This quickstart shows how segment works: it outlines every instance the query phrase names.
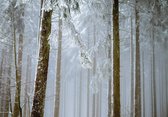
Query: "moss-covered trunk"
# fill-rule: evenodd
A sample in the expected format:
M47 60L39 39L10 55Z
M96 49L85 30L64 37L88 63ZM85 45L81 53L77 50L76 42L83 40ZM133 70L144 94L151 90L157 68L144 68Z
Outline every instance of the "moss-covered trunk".
M119 2L118 0L114 0L113 7L113 96L114 94L113 100L114 104L113 102L113 116L116 117L120 117L120 47L119 30Z
M43 117L44 111L44 104L46 88L47 80L48 69L49 55L50 46L49 45L48 38L50 34L51 30L51 24L52 10L48 11L43 11L42 18L40 37L40 48L39 57L37 73L35 85L35 91L34 95L33 104L32 110L31 117Z

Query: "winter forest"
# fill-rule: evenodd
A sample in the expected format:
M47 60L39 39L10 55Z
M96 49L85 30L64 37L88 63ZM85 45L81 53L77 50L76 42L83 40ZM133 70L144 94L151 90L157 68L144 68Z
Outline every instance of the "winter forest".
M0 117L168 117L168 25L168 0L0 0Z

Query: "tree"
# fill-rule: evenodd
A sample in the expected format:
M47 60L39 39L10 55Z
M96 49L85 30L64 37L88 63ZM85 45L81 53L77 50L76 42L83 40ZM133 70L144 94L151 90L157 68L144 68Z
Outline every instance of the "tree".
M35 86L35 90L34 94L33 105L31 115L31 117L43 117L44 111L44 104L46 88L47 80L48 68L49 56L49 52L50 48L48 40L51 30L51 26L52 10L46 11L47 10L43 10L41 26L40 37L40 46L39 57L37 73L36 77Z
M29 94L27 93L30 93L30 85L29 87L30 83L31 79L30 81L31 77L31 59L29 54L27 57L27 62L26 77L26 82L25 89L25 93L24 97L25 95L24 100L24 108L23 112L25 117L30 117L30 109Z
M120 47L119 30L119 2L118 0L114 0L113 7L113 96L114 94L113 99L114 103L113 104L113 116L116 117L120 117Z
M145 117L145 72L144 63L145 65L144 60L144 51L142 54L142 71L143 85L143 117Z
M20 4L20 5L16 7L16 2L14 1L13 3L15 4L11 4L12 9L10 7L10 9L14 11L10 11L12 12L12 21L14 29L13 29L15 34L14 39L14 46L15 64L16 84L15 101L14 108L13 117L18 117L20 114L20 117L22 117L22 110L20 106L20 102L21 88L21 77L22 63L23 47L23 39L24 27L24 23L23 19L24 15L24 10L25 6L24 4ZM18 31L19 35L19 39L18 56L18 63L17 60L17 54L16 56L17 50L16 51L17 46L16 41L17 43L16 36L16 30Z
M141 79L140 72L141 74L140 69L140 41L139 36L140 38L139 24L140 20L139 22L139 16L138 5L138 1L136 0L135 3L136 1L135 8L135 21L136 25L135 23L136 29L136 43L135 41L136 45L136 53L135 57L136 55L135 64L136 64L135 67L135 78L136 76L135 83L135 117L141 117Z
M59 16L59 25L58 40L58 44L57 59L57 66L56 70L57 68L56 77L56 93L55 97L56 95L55 100L55 106L54 113L54 117L59 117L60 105L60 92L61 84L60 86L61 76L61 56L62 50L61 52L62 48L62 20L60 16L60 13Z
M155 32L155 25L156 27L159 21L159 20L160 19L155 17L160 17L160 13L161 13L159 0L155 0L154 3L155 1L154 11L156 11L152 14L153 16L151 20L153 26L152 27L152 77L153 75L152 82L152 90L153 88L152 93L152 99L153 103L152 101L153 105L152 110L153 117L157 117L157 106L156 91L156 72L155 74L156 68L156 64L155 60L156 62L155 57L156 59L155 54L155 39L156 41L155 37L156 39Z
M133 40L133 28L132 24L133 26L132 19L132 15L131 18L131 36L130 40L131 52L131 56L130 54L131 59L130 64L131 62L131 117L135 116L134 115L134 53Z
M14 46L9 46L9 51L7 53L7 58L8 62L6 63L7 65L7 77L6 75L7 78L6 85L7 83L6 88L6 94L5 101L6 99L5 104L4 117L8 117L12 112L11 96L11 88L10 90L11 86L10 88L11 84L11 78L12 74L11 76L12 72L11 74L12 68L12 47Z
M157 117L157 112L156 107L157 107L156 103L157 105L156 100L156 82L155 69L156 69L155 66L156 66L155 63L155 39L154 34L154 30L153 28L152 35L153 35L152 38L153 38L152 43L152 65L153 65L152 69L153 67L152 72L153 80L152 78L153 83L152 81L153 86L152 84L153 88L152 86L153 90L153 94L152 96L153 100L152 98L153 102L152 101L153 105L153 117Z
M0 99L0 103L2 106L0 108L0 116L3 116L3 105L4 107L3 100L4 102L3 97L4 97L3 94L3 88L2 84L3 86L2 82L3 78L2 80L3 76L3 71L4 57L4 52L5 52L3 48L1 55L2 58L0 66L0 92L1 98Z
M96 100L97 94L96 93L98 92L94 92L93 95L93 97L92 102L93 100L92 106L93 104L92 109L92 117L96 117ZM96 54L94 51L94 55L93 66L93 76L95 77L96 74ZM96 36L95 32L96 28L95 30L95 25L94 23L93 30L93 34L94 32L93 37L93 43L95 47L96 40ZM96 79L94 77L94 80ZM93 81L95 82L97 81L95 81Z

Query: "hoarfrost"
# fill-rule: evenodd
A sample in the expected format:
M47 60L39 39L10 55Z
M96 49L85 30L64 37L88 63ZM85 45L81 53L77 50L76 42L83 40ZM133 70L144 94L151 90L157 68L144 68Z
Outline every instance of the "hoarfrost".
M43 10L48 11L52 10L52 5L51 0L46 0L44 3Z
M75 43L80 49L79 54L81 55L79 57L81 65L83 68L87 68L91 69L92 67L92 61L88 52L86 48L84 43L82 41L80 33L78 33L74 25L70 19L69 17L67 24L69 28L70 26L71 31L71 35L73 35L73 39Z
M83 68L87 68L91 69L92 67L92 63L90 57L90 55L86 52L88 51L81 50L80 53L80 62Z

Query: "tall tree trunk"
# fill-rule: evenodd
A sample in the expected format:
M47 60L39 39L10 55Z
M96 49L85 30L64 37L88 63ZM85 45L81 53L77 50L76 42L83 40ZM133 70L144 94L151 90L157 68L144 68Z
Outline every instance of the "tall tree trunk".
M78 89L79 93L78 91L79 96L78 99L79 97L78 104L78 108L79 112L78 110L78 116L81 117L82 115L81 116L82 108L81 110L82 102L82 67L80 70L80 77L78 78L79 80L78 85L79 83L79 91Z
M19 115L20 109L21 111L20 102L20 86L21 88L20 80L21 80L18 74L17 59L16 55L17 57L16 52L17 54L16 49L16 38L15 36L14 45L14 55L15 69L16 80L16 84L15 99L14 108L13 117L18 117Z
M132 19L132 15L131 17L131 39L130 37L131 41L130 39L131 53L131 57L130 55L131 59L130 58L131 62L130 60L131 65L131 117L134 117L134 48L133 44L134 46L133 41L133 28Z
M167 86L168 82L168 75L167 71L168 67L168 61L166 56L166 58L165 70L166 76L166 80L165 84L166 88L166 110L168 110L168 84ZM168 116L168 111L166 111L166 116Z
M108 52L107 57L109 62L108 69L108 75L109 73L108 79L109 77L108 86L108 117L112 117L112 97L113 99L112 94L112 46L111 31L111 26L112 22L111 24L112 20L111 22L112 18L111 20L111 14L108 18L107 29L108 27L107 31L108 29L107 45L108 44L107 48ZM110 14L112 10L111 9L111 0L109 0L108 6L109 12L108 10L109 14Z
M144 63L145 65L144 60L145 60L144 57L144 51L142 54L142 72L143 78L142 76L143 80L143 117L145 117L145 72Z
M3 78L2 80L3 76L3 70L4 60L4 56L5 52L3 48L1 55L2 58L0 66L0 106L1 104L0 109L0 117L3 117L3 106L4 108L3 101L3 85L2 87L3 83L2 84Z
M90 117L90 69L88 69L87 72L87 117ZM90 42L89 39L90 41L90 33L89 35L90 32L88 28L88 45L87 43L88 47L88 51L90 47L90 43L89 45Z
M136 63L135 71L135 75L136 79L135 84L135 117L141 117L141 81L140 72L141 74L140 69L140 41L139 36L140 38L139 23L139 18L138 3L137 5L138 1L136 0L135 16L136 30L136 56L135 65Z
M112 81L111 72L112 70L110 64L108 69L109 71L109 75L108 88L108 117L112 117ZM109 46L108 51L108 58L110 62L111 63L112 63L111 60L111 47L110 48ZM110 45L111 46L111 35L109 35L110 40L109 44L110 42Z
M59 30L58 34L59 32L58 37L58 45L57 60L57 67L56 82L56 91L55 104L54 117L59 117L60 105L60 92L61 84L60 86L61 76L61 58L62 54L61 56L62 44L62 20L59 15Z
M89 89L90 85L90 71L88 69L87 75L88 73L87 78L87 117L90 117L90 87Z
M154 39L155 37L154 37L154 29L153 30L152 34L153 34L152 38L153 38L153 41L152 41L152 50L153 52L152 52L152 58L153 58L153 61L152 61L153 63L152 64L153 64L153 70L152 70L152 73L153 73L153 117L157 117L157 109L156 109L157 108L157 105L156 104L158 103L156 102L156 77L155 77L155 70L157 69L155 68L155 39ZM154 28L154 27L153 27Z
M26 82L25 87L24 104L24 109L23 114L24 112L24 117L30 117L30 113L29 110L30 112L29 102L30 104L29 100L29 96L28 93L30 93L30 85L29 87L30 83L31 76L30 78L31 74L31 59L29 55L27 57L27 64L26 77L26 81L25 84Z
M93 101L92 99L93 104L91 105L93 105L92 110L92 117L96 117L96 96L97 96L96 92L93 92ZM95 80L96 75L95 77L96 73L96 54L94 51L94 55L93 66L93 73L94 81L92 82L97 82L95 81L96 79ZM96 28L94 23L93 28L93 34L94 32L93 37L93 43L95 47L96 41Z
M11 78L10 80L11 76L12 62L12 47L13 46L9 47L9 52L7 57L8 63L5 64L9 64L7 66L7 78L6 85L7 83L6 88L6 96L5 101L6 99L5 106L5 110L4 117L8 117L9 114L10 116L11 109L10 111L11 107L10 108L11 104L11 89L10 91L11 86L10 88L11 80L10 82Z
M13 117L18 117L20 114L20 117L22 117L22 108L20 107L20 103L21 87L21 79L22 63L23 47L23 39L24 27L21 27L21 31L18 29L20 31L19 34L20 32L19 36L19 40L18 55L18 64L17 62L15 67L16 67L17 76L16 74L16 88L15 97L15 101L14 110ZM24 16L24 6L20 5L19 8L20 6L20 11L18 12L19 16L20 22L17 23L23 23L23 20L20 19ZM16 48L16 47L15 48L15 54L17 53ZM17 46L16 43L15 41L15 46L16 46ZM17 56L16 58L14 58L17 59ZM17 61L15 60L15 62Z
M52 10L46 11L44 9L42 16L43 14L42 19L40 37L40 48L39 57L37 73L35 85L35 90L34 94L33 105L31 115L31 117L43 117L44 113L44 103L46 90L47 78L48 71L49 53L50 47L49 45L48 38L50 34L51 30L51 24Z
M153 109L154 111L153 106L153 62L151 62L151 82L150 80L151 88L151 116L153 117L153 112L154 114ZM152 54L151 56L151 61L153 61Z
M119 30L119 2L118 0L114 0L113 7L113 103L114 101L113 106L114 104L113 109L113 116L116 117L120 117L120 47Z
M19 43L18 58L18 65L16 65L16 73L17 71L16 80L16 88L15 99L14 112L13 117L18 117L20 114L20 117L22 116L22 110L20 106L20 101L21 87L21 75L22 63L22 59L23 45L23 36L21 33L19 36ZM17 53L15 49L15 54ZM15 45L16 47L16 43L15 41ZM14 58L17 59L17 58L18 57ZM16 63L16 60L15 61Z

